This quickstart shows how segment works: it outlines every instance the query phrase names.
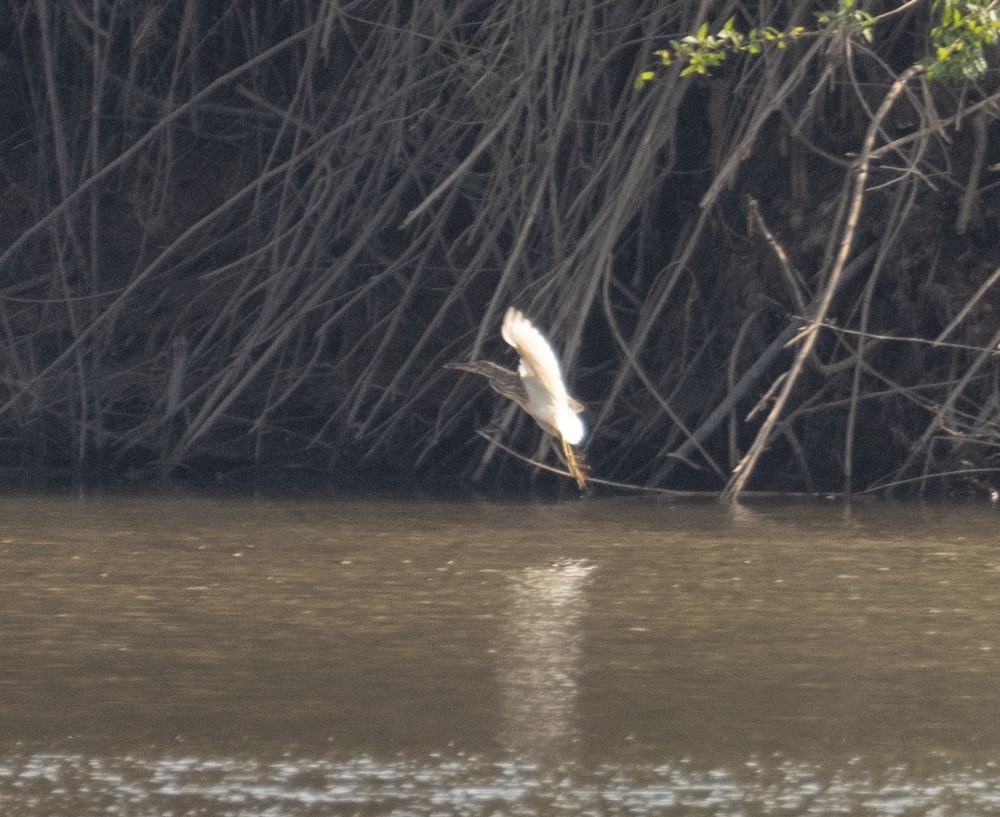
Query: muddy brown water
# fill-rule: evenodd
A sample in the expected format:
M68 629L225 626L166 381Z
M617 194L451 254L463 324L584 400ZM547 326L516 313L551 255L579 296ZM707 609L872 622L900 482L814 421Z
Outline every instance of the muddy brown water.
M0 814L8 815L596 814L997 814L1000 808L1000 542L997 511L989 507L755 503L730 511L714 503L666 504L614 500L518 505L409 501L13 497L0 499Z

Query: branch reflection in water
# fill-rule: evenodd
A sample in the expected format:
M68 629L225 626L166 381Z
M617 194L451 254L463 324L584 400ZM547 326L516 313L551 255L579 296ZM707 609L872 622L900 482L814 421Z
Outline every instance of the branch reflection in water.
M572 743L577 735L578 674L582 647L582 619L586 605L584 590L588 575L595 566L584 560L564 560L548 566L524 568L513 574L512 602L498 649L500 682L503 702L502 741L504 748L517 754L542 755Z

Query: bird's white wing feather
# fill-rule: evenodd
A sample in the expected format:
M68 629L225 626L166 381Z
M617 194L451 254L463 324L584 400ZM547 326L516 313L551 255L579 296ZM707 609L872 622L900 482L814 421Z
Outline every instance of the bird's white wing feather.
M576 401L569 397L560 366L554 350L542 333L518 310L512 307L507 310L502 326L502 335L505 341L516 350L520 358L519 372L528 397L528 405L526 409L542 427L574 445L582 441L586 432L582 420L577 416L583 407Z
M556 403L565 403L569 400L560 365L552 347L544 336L519 310L512 307L507 310L504 318L501 332L503 339L517 351L523 368L522 377L526 376L535 379L550 395Z

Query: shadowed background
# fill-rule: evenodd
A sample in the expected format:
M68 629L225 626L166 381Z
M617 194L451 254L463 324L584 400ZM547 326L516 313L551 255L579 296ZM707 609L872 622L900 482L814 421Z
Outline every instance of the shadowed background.
M0 26L0 362L0 468L70 468L82 473L202 476L270 465L375 479L479 477L492 485L526 478L525 468L472 433L485 425L526 455L544 455L536 428L478 383L441 369L444 363L483 356L512 365L498 332L503 310L514 303L548 331L561 353L592 433L584 454L598 476L652 485L718 489L753 438L761 416L747 417L791 361L787 344L820 293L837 243L853 153L896 74L926 54L929 12L920 2L878 23L872 44L820 34L727 63L708 79L667 70L640 92L632 83L666 41L737 15L737 26L813 27L822 3L762 1L749 20L730 2L372 2L161 3L126 0L5 2ZM991 351L995 345L997 192L989 168L997 159L995 70L974 82L912 82L884 124L871 174L860 230L823 334L750 486L783 490L857 489L924 474L951 474L932 486L988 492L1000 407Z

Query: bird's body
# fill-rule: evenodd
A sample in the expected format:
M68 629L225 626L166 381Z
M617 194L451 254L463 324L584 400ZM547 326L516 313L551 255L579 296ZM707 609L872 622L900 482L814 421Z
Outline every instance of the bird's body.
M504 319L501 332L503 339L516 350L520 358L518 372L528 397L527 412L534 417L541 427L553 435L573 445L579 444L585 436L584 426L579 416L582 406L568 395L561 368L551 345L538 329L518 310L509 308Z
M502 338L518 353L520 360L517 373L490 361L477 361L449 364L449 367L475 373L486 377L494 391L514 401L532 417L542 429L560 440L569 470L581 488L585 485L585 471L571 446L580 444L585 436L585 427L579 415L584 407L569 395L556 354L546 338L520 311L512 307L506 311L501 330Z

